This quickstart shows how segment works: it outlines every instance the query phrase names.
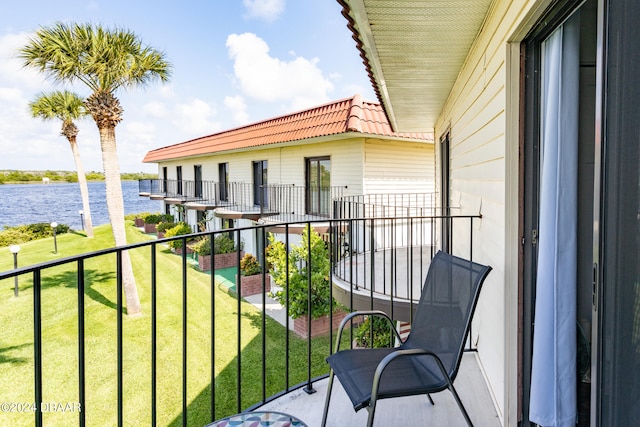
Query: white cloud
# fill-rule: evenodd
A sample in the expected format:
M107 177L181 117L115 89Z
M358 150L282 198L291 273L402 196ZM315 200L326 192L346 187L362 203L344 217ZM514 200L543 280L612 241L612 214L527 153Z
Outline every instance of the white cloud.
M175 97L175 89L173 85L169 84L164 84L159 87L159 92L161 96L165 98L170 99Z
M297 57L290 61L283 61L269 55L269 47L266 42L254 34L250 33L239 34L232 34L228 36L226 44L230 57L234 62L234 75L242 93L248 97L264 102L289 101L291 108L300 109L326 102L330 99L329 94L333 89L333 83L325 76L317 65L319 61L316 57L310 60L302 57Z
M268 22L272 22L278 18L284 11L285 7L285 0L243 0L243 4L247 11L247 18L253 18L262 19Z
M148 103L143 106L143 112L153 117L158 118L164 118L168 116L167 106L161 102L153 101Z
M238 95L233 97L227 95L224 99L224 104L227 109L231 111L234 120L238 125L243 125L249 122L249 116L247 112L247 106L242 96Z
M216 114L216 110L204 101L199 99L194 99L186 103L177 104L174 124L189 135L194 136L199 136L211 133L218 129L221 126L212 119Z
M49 86L45 81L44 77L35 70L22 67L21 61L17 57L19 49L26 44L28 35L25 33L7 34L0 36L0 80L3 85L16 85L31 89L35 89L42 90Z

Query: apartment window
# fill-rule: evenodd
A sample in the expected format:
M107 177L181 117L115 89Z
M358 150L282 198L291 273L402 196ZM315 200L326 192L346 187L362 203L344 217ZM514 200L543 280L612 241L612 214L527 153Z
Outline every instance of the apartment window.
M202 197L202 190L203 186L202 181L202 166L200 165L195 165L194 168L194 195L197 199Z
M235 223L233 219L226 218L222 218L222 229L232 229L235 227ZM233 231L229 231L228 234L229 238L234 239L235 237Z
M163 178L162 185L161 193L165 193L165 195L167 191L168 175L168 169L166 166L162 168L162 174Z
M183 190L182 181L182 166L178 166L176 167L176 171L177 189L176 194L181 195L182 195Z
M267 206L268 202L267 197L267 190L266 186L268 182L267 177L268 164L267 160L263 160L259 161L253 161L253 185L254 205L259 206Z
M219 171L219 180L218 178L219 186L219 201L228 201L229 171L229 163L219 163L218 167Z
M331 207L331 189L330 185L331 169L330 157L325 156L306 159L306 186L307 190L306 201L306 209L308 214L323 216L329 216Z

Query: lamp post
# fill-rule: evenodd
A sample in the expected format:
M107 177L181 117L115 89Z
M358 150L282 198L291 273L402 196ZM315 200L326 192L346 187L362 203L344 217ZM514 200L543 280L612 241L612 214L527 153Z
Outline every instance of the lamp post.
M8 248L13 255L14 261L14 269L17 269L18 264L17 261L18 254L20 250L21 249L19 245L12 245ZM14 276L14 296L17 297L18 295L18 275Z
M57 254L57 243L56 232L57 222L51 222L50 225L52 229L53 233L54 245L54 254Z
M84 230L84 223L83 214L84 214L83 210L79 210L78 212L80 216L81 224L81 228L83 232Z

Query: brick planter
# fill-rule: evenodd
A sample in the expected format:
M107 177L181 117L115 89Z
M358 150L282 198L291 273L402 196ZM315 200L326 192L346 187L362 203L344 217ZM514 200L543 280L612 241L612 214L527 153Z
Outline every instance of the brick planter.
M144 232L148 234L155 233L157 232L156 225L157 224L150 224L144 223Z
M134 221L135 226L138 227L144 227L144 219L142 218L135 218Z
M165 232L157 231L157 239L161 239L165 237Z
M177 247L179 248L174 248L173 251L176 255L181 255L183 251L183 248L181 247ZM194 252L193 249L192 249L187 245L186 253L189 254Z
M257 275L245 276L240 275L241 291L241 296L244 297L262 293L262 274L255 274ZM265 291L269 292L271 288L270 283L270 276L266 274L265 279ZM238 282L238 278L236 275L236 287Z
M329 315L325 315L311 321L311 337L313 338L319 336L328 334L329 330ZM308 326L308 317L304 315L293 320L294 324L294 333L302 338L307 338ZM332 327L333 331L337 330L342 320L347 314L347 312L341 310L333 313Z
M224 268L233 267L237 266L237 252L230 253L224 254L219 254L215 255L215 269L219 269ZM199 255L198 258L199 269L202 271L211 271L211 255ZM244 252L240 252L240 257L244 256Z

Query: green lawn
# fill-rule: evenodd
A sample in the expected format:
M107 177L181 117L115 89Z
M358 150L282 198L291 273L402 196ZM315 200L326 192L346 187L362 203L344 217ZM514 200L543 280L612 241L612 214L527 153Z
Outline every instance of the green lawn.
M290 386L306 380L307 343L290 334L290 358L285 360L285 329L276 322L266 317L265 356L260 331L263 319L261 311L243 301L241 305L241 357L237 357L237 324L238 300L218 283L215 290L215 388L216 418L236 412L237 364L239 359L242 367L240 408L245 408L261 400L262 361L266 360L266 397L285 389L285 363L290 365ZM85 260L86 400L85 413L88 425L115 425L117 419L115 255ZM78 341L76 267L72 263L42 272L43 401L62 404L78 402ZM159 425L181 425L182 409L182 285L181 258L158 245L157 256L157 402L156 413ZM13 279L0 281L0 393L2 402L33 402L33 291L30 279L21 277L19 298L13 296ZM134 318L124 317L123 327L124 355L124 419L126 425L149 425L151 421L151 299L150 246L130 250L144 315ZM188 425L201 426L210 421L211 329L211 301L210 276L189 266L187 303L188 407ZM70 256L112 246L113 242L109 226L95 227L95 239L88 239L82 234L58 235L58 254L53 254L53 238L22 244L18 260L21 266ZM314 339L312 348L313 377L327 372L325 359L329 348L329 337ZM33 424L34 414L0 412L0 425L28 426ZM44 416L44 425L69 425L77 422L79 414L46 412ZM7 248L0 248L0 272L13 268L13 259ZM145 241L150 238L131 226L127 228L129 243Z

